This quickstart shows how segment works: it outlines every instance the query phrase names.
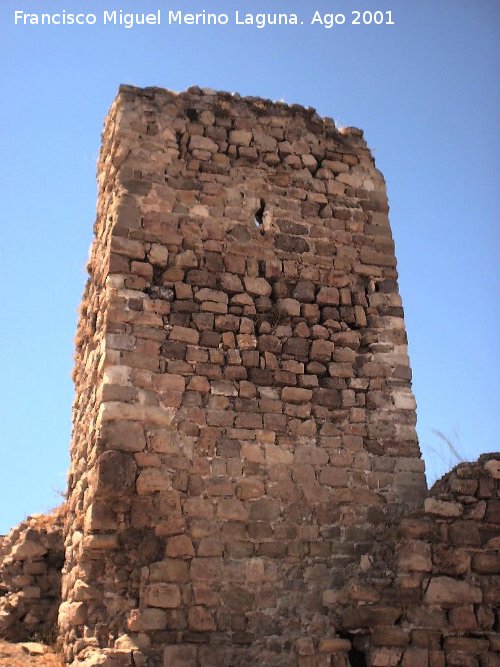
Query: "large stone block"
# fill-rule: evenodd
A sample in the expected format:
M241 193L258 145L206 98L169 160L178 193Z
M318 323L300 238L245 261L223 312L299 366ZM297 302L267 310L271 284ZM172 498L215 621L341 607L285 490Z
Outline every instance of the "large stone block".
M450 577L443 576L432 578L425 594L425 602L431 605L438 605L447 606L469 604L479 603L483 600L483 595L480 588L465 581L453 579Z
M137 468L133 458L128 454L118 451L105 451L99 458L97 462L95 474L95 491L96 497L103 498L110 498L129 497L135 484L135 477Z

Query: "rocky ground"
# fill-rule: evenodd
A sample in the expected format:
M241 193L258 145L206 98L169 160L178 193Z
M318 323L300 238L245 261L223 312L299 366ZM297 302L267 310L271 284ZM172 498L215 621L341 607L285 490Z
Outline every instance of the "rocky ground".
M10 643L0 639L0 667L22 667L36 665L46 667L63 667L63 661L61 656L53 652L53 648L47 646L42 644L29 642L25 643Z

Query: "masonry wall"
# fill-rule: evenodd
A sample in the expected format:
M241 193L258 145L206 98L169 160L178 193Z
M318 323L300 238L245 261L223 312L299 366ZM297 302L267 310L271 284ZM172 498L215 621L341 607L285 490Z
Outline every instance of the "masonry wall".
M482 455L477 462L460 464L433 486L422 507L383 531L373 545L371 555L358 566L343 588L324 592L323 602L332 612L334 626L345 635L349 635L369 667L498 667L500 663L500 507L500 453Z
M106 655L111 664L134 664L161 665L308 665L307 641L324 642L320 664L345 664L348 641L336 636L331 613L322 603L323 591L342 589L348 568L369 552L380 527L420 504L426 489L415 430L415 410L384 181L358 129L337 130L331 120L321 118L311 109L193 88L179 95L163 90L122 87L106 121L100 160L98 213L77 340L74 419L61 625L68 661Z
M53 644L57 635L57 615L61 597L61 573L64 557L63 536L64 505L48 515L36 515L28 518L4 536L0 536L0 638L15 641L37 640Z

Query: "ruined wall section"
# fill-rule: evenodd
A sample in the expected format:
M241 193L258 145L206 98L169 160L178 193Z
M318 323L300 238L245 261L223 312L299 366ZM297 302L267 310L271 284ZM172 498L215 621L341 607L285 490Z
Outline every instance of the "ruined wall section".
M482 455L477 462L460 464L433 486L422 508L382 532L372 551L343 589L324 591L324 605L331 609L333 622L340 631L354 639L354 643L365 656L368 667L423 667L497 667L500 663L500 620L498 611L500 606L500 453Z
M24 641L31 640L53 643L57 635L57 617L61 596L61 572L64 557L63 538L63 526L66 508L62 506L48 515L32 515L4 536L0 536L0 638L12 641Z
M122 88L106 125L100 167L99 219L81 328L83 345L77 361L75 419L67 545L68 561L61 618L69 660L101 646L125 651L152 665L164 664L293 664L299 637L327 637L334 633L321 602L323 590L342 586L346 567L368 551L378 526L417 505L426 489L415 431L415 411L384 182L358 129L337 130L332 122L303 107L194 89L178 95L159 89Z

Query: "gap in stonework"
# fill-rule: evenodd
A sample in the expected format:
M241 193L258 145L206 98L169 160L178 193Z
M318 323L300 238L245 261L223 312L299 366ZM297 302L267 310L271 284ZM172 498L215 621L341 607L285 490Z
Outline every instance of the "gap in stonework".
M263 222L263 218L266 204L265 200L261 198L260 201L260 205L259 209L255 212L254 217L254 223L256 227L260 227L261 226Z

